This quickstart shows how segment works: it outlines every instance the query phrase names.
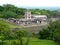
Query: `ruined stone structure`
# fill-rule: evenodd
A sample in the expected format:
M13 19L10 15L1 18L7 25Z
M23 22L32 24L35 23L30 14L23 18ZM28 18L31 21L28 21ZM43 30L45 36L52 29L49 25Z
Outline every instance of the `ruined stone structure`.
M34 15L36 14L32 15L30 10L28 8L25 12L24 18L17 19L11 18L13 19L8 19L8 21L19 25L22 24L27 24L25 25L30 24L37 24L38 23L43 24L47 23L47 16L45 15Z

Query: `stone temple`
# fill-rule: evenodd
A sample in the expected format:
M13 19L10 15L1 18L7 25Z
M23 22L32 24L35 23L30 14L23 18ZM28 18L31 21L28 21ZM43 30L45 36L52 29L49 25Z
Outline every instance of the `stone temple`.
M25 13L23 17L19 19L10 18L9 17L8 22L14 23L19 25L20 24L27 24L25 25L30 24L43 24L47 23L47 16L45 15L41 15L31 14L31 12L28 8L25 12Z

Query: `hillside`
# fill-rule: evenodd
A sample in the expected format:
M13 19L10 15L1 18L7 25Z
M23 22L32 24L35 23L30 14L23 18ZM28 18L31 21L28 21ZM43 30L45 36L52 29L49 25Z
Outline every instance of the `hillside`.
M2 26L6 26L10 28L10 29L14 28L18 27L17 26L7 22L2 20L0 20L0 28Z

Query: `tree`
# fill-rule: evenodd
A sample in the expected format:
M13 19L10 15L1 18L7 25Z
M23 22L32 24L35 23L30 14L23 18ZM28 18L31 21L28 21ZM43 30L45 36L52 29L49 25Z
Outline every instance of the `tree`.
M60 45L60 33L58 34L54 37L56 42Z
M51 22L47 28L43 30L40 30L39 35L42 39L48 39L55 40L56 36L59 35L60 31L60 21L58 20L59 21Z
M0 12L3 12L4 8L3 6L0 6Z
M8 11L4 13L4 18L16 18L17 14L11 11Z
M16 38L18 39L20 43L19 44L19 45L23 45L22 41L24 40L22 39L25 32L20 30L17 30L15 33Z
M39 31L39 39L47 39L49 36L50 35L49 30L45 29L43 29Z
M0 18L12 18L10 17L15 18L21 18L25 13L25 8L19 8L13 5L9 4L5 4L2 6L0 6Z
M56 10L51 12L54 12L50 14L52 15L50 16L55 17L60 17L60 11Z
M39 35L40 40L41 38L44 39L52 40L56 42L60 45L60 21L58 19L57 21L51 22L49 24L47 28L43 30L40 30Z

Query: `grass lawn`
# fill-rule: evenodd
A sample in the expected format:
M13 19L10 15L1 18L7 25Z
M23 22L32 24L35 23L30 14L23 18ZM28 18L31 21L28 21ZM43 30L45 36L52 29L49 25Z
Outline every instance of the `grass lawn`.
M57 43L53 42L55 41L47 40L43 40L35 38L31 38L29 42L29 45L57 45ZM26 41L26 40L25 39L25 41Z

